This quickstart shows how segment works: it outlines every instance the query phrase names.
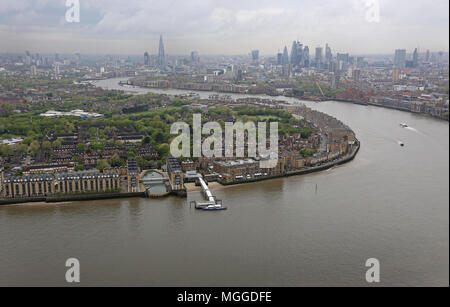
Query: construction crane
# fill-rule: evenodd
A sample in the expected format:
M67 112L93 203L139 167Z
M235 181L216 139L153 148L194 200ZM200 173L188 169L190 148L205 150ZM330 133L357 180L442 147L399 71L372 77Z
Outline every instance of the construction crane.
M325 96L323 91L318 81L316 81L316 84L319 89L320 92L323 98Z

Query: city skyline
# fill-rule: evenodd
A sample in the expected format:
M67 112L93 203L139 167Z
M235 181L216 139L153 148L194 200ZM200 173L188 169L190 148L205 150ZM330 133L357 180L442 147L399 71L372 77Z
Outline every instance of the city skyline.
M156 48L149 48L139 51L131 53L110 53L106 52L100 53L82 53L74 51L70 52L60 52L56 51L44 52L34 49L20 50L12 52L0 52L0 55L15 55L20 56L28 53L32 56L38 55L43 56L49 56L54 57L55 55L62 56L110 56L123 57L127 56L136 57L149 57L153 56L157 58L159 53L159 44L155 43ZM241 53L231 54L200 53L196 50L194 51L188 51L181 53L165 52L166 61L168 57L185 57L190 58L193 52L203 56L212 57L228 56L233 57L242 57L244 56L252 58L252 52L257 51L259 58L276 58L279 53L283 55L285 46L287 48L289 61L291 64L291 53L292 51L290 46L281 44L282 45L273 47L273 52L263 53L257 48L253 48L253 50L248 50ZM335 60L338 54L347 54L353 56L382 57L395 59L395 52L399 50L406 50L406 57L413 59L416 48L419 56L426 57L428 53L437 55L441 53L444 55L450 55L450 51L436 50L426 48L418 49L417 47L410 49L402 48L398 47L389 52L379 53L354 53L343 50L332 49L332 55ZM322 56L325 61L325 49L327 45L330 46L330 44L324 43L323 45L313 46L312 56L315 57L316 48L321 48L323 53ZM308 43L303 46L309 48ZM160 38L160 35L158 35L157 42ZM163 39L165 42L165 37L163 34Z
M46 53L125 54L142 54L143 50L156 55L158 51L158 38L162 33L168 54L189 54L193 49L202 54L215 55L229 55L248 54L252 50L258 49L261 55L276 54L277 49L291 46L293 40L297 40L314 50L319 46L324 48L327 43L332 46L334 52L348 52L354 54L392 54L395 49L406 49L411 53L416 47L422 53L429 49L433 51L448 51L448 1L435 1L432 7L425 1L380 1L379 22L367 21L367 2L360 0L322 1L280 1L275 4L268 1L247 1L243 3L220 3L198 0L187 4L177 1L164 4L152 1L131 0L124 9L119 1L102 1L80 0L80 23L69 23L65 20L66 8L64 2L32 1L19 0L12 3L3 3L0 12L0 38L4 43L0 53L20 53L24 50Z

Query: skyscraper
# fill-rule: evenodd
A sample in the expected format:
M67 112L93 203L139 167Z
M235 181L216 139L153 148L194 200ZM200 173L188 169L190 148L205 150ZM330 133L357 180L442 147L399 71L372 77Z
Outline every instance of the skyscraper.
M163 40L163 36L161 34L160 38L158 55L157 60L157 64L159 68L164 68L166 65L166 58L165 53Z
M322 47L318 47L316 48L315 59L316 67L321 67L321 65L323 62L323 49Z
M426 55L425 61L428 63L429 62L431 58L430 54L430 50L427 50Z
M302 53L302 62L301 64L305 67L309 67L310 65L310 54L309 47L307 46L305 46Z
M37 69L35 65L32 65L30 69L31 76L36 76L37 74Z
M291 52L290 61L291 65L296 66L303 65L303 44L302 44L298 41L294 41L292 45Z
M277 54L277 65L282 65L283 59L283 54L279 52Z
M55 63L54 66L54 78L57 79L59 78L60 70L59 63Z
M144 55L144 64L145 66L149 66L150 64L150 56L148 52L145 52Z
M419 66L419 59L418 50L416 47L413 54L413 67L416 68Z
M328 44L326 44L326 52L325 50L326 54L325 57L328 64L332 62L333 57L332 55L332 51Z
M365 61L364 57L357 57L357 64L356 64L358 68L360 68L364 66L364 61Z
M340 61L341 61L346 64L349 64L349 61L350 57L348 53L343 54L339 53L337 55L337 60Z
M294 41L292 45L291 52L291 56L290 63L294 66L298 65L298 52L297 41Z
M285 46L282 59L282 65L289 65L289 56L287 46Z
M398 49L395 51L394 62L394 68L398 68L403 69L406 67L406 50L402 49Z
M200 59L198 51L192 51L191 54L191 62L194 63L199 63L200 61Z
M259 50L254 50L251 52L252 58L253 63L257 64L259 61Z

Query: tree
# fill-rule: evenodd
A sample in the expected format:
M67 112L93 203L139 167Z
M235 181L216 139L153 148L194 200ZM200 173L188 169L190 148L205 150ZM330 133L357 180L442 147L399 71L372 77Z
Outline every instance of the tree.
M87 149L87 145L84 143L80 143L76 145L78 146L76 147L78 151L86 152Z
M22 144L18 144L16 147L16 149L19 153L24 154L28 152L28 146L26 144L20 143Z
M108 162L111 166L112 167L119 167L124 166L126 165L126 161L125 160L118 157L115 157L111 158Z
M33 138L29 136L25 138L24 139L22 142L24 144L29 145L33 142Z
M314 149L307 149L305 150L301 150L300 152L303 156L307 157L308 156L312 156L318 151Z
M156 143L156 144L160 144L164 142L164 138L165 138L164 134L161 130L157 130L153 135L153 138Z
M159 152L160 156L165 156L169 153L170 149L170 148L169 144L165 143L163 144L161 144L157 146L158 154Z
M106 128L105 126L104 133L108 136L109 136L115 133L117 129L115 127L107 126Z
M91 145L93 150L96 151L103 151L105 147L104 144L96 142L93 142Z
M115 146L118 148L123 148L124 144L124 142L120 140L116 140L115 142Z
M83 164L79 164L75 166L74 170L77 171L81 171L85 170L85 166Z
M44 141L42 144L42 149L47 153L51 153L52 148L52 144L48 141Z
M72 161L78 164L80 164L84 161L83 160L80 156L76 156L72 158Z
M91 127L90 129L89 127L89 134L91 139L96 139L97 133L97 129L95 127Z
M73 133L73 132L75 128L74 124L72 122L68 122L66 128L66 133L70 134Z
M147 136L143 138L142 142L143 146L145 144L150 144L151 140L151 137L149 136Z
M38 141L33 141L30 145L30 153L31 151L32 155L34 155L39 151L40 147L40 145Z
M6 157L11 156L13 155L13 151L11 147L10 146L5 144L6 145L1 145L0 148L0 154L2 157Z
M99 171L103 172L105 168L109 168L110 166L106 160L99 160L97 164L97 167L96 167Z
M61 148L62 144L62 143L61 139L59 139L55 140L52 144L53 148L56 149L57 149Z
M1 104L0 107L0 117L8 117L13 114L14 107L12 105L8 104Z

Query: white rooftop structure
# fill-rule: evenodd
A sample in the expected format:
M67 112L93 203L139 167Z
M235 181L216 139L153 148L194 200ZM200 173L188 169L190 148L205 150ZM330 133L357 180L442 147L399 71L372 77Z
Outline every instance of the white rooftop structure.
M40 116L51 118L56 118L64 116L73 116L83 118L92 118L92 119L105 117L101 114L97 113L92 113L86 112L82 110L76 109L78 110L73 110L69 112L64 112L51 110L44 113L40 114Z
M1 139L0 144L3 145L7 145L12 146L10 145L15 145L23 141L23 139L19 138L14 138L16 139L2 140Z

